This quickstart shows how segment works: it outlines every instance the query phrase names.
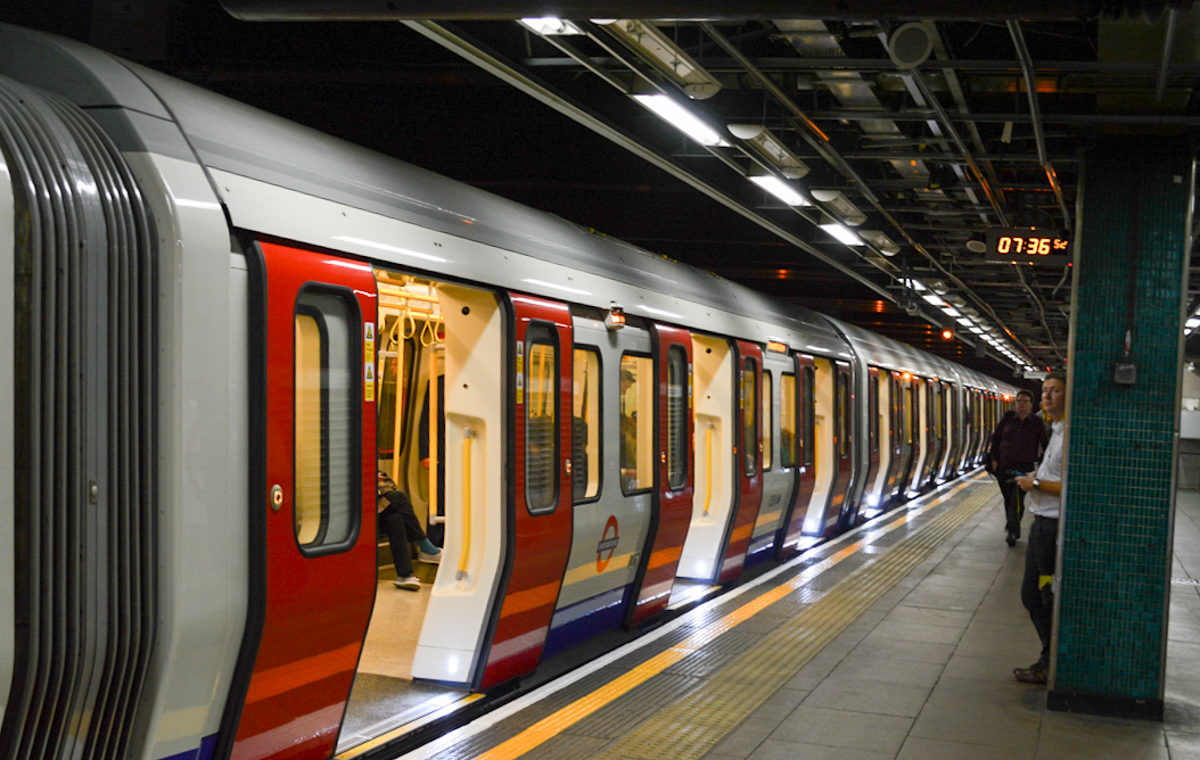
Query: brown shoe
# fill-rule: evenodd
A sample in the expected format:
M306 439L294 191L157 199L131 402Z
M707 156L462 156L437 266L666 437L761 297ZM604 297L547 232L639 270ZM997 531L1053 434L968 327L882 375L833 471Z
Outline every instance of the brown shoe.
M1017 668L1013 670L1014 676L1019 682L1038 685L1043 685L1047 684L1047 675L1046 668L1039 663L1035 663L1027 668Z

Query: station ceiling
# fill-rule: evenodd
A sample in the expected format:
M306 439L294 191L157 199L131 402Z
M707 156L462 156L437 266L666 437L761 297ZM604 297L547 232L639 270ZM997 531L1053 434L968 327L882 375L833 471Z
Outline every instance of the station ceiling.
M1190 2L960 3L686 3L687 12L669 3L556 3L566 19L525 25L512 18L538 15L541 4L523 3L238 0L146 3L131 17L128 2L81 1L0 14L0 18L76 37L286 117L522 202L778 297L788 299L1005 379L1017 372L1061 367L1067 355L1071 282L1068 264L991 262L984 251L989 231L1031 227L1070 240L1077 223L1082 156L1103 136L1199 135L1200 13ZM689 137L650 108L665 98L706 125L718 139ZM790 205L757 183L771 176L807 205ZM840 242L823 226L836 223L856 233L857 244ZM1191 278L1189 310L1200 304L1200 279Z

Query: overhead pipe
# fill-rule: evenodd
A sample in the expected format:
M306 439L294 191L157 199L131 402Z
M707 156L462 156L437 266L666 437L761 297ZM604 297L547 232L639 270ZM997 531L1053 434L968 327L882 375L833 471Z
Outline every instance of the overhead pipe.
M782 227L760 215L712 185L677 165L667 157L641 143L610 122L564 97L541 82L523 73L508 61L446 27L430 21L404 21L408 27L492 74L521 91L648 162L794 246L886 298L892 297L887 288L821 251Z
M1071 218L1065 200L1063 191L1048 155L1036 87L1036 80L1034 66L1019 21L1009 20L1007 25L1013 40L1026 85L1031 117L1039 161L1053 190L1062 215L1065 229L1071 229ZM1173 10L1170 17L1173 24L1175 18Z
M800 123L795 125L799 133L816 149L836 166L842 168L874 207L904 238L917 251L945 278L967 293L972 292L962 281L943 267L936 257L931 254L909 234L905 228L884 208L876 195L867 187L866 183L834 148L823 140L827 140L809 117L768 77L760 70L711 24L702 21L701 27L706 34L733 58L768 92L772 94L781 105L791 111ZM984 300L976 298L979 306L991 316L994 321L1012 337L1015 343L1032 355L1007 327L997 313ZM950 124L949 131L961 147L961 140ZM800 128L801 125L810 126L814 132ZM962 145L964 155L970 155ZM1002 224L1005 218L1001 212ZM993 207L998 210L993 200Z
M696 20L759 20L805 18L860 20L1004 21L1013 17L1038 21L1066 21L1138 15L1154 19L1166 8L1187 12L1194 0L1062 0L1050 4L1042 0L977 0L969 4L947 3L942 0L878 0L850 3L839 0L813 0L800 4L792 0L576 0L562 0L551 6L561 18L642 18ZM362 0L220 0L229 13L240 20L257 21L499 20L546 16L548 4L534 0Z
M1172 8L1168 14L1168 19L1160 65L1155 98L1156 105L1161 105L1165 96L1171 59L1175 42L1178 22L1178 11Z

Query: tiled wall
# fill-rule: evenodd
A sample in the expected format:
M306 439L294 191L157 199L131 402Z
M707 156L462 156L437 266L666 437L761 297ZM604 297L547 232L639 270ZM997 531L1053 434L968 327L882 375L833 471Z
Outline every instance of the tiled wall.
M1117 703L1160 702L1162 698L1173 508L1173 459L1182 335L1181 315L1187 262L1188 210L1193 177L1186 144L1140 138L1099 146L1087 154L1073 307L1066 509L1061 533L1059 603L1054 692L1100 695ZM1132 249L1136 248L1136 296L1131 357L1137 368L1137 384L1123 387L1113 383L1113 365L1123 354Z

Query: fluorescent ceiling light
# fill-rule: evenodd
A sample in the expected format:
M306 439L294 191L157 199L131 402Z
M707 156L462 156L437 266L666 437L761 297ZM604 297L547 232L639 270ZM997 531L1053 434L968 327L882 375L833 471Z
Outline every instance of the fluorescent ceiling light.
M948 316L956 318L961 316L961 312L952 306L946 306L941 309Z
M590 291L573 288L535 279L524 279L523 282L559 291L581 295L591 295Z
M946 305L944 301L938 296L934 294L927 294L921 297L932 305L939 307Z
M974 322L968 318L964 317L959 317L956 321L960 324L964 326L973 326Z
M815 190L811 193L815 199L821 202L836 213L847 225L856 226L863 224L867 219L866 215L847 199L842 192L834 190Z
M983 335L983 330L977 326L971 325L968 329L973 333L977 335Z
M607 30L682 89L692 99L706 99L716 94L721 88L720 82L658 28L648 21L629 19L615 19L602 24ZM599 23L608 20L595 20Z
M862 240L857 235L842 224L833 223L821 224L820 228L844 244L852 246L860 246L864 244Z
M916 291L924 291L928 289L926 285L921 280L913 278L909 278L904 281L910 288ZM886 237L883 233L868 231L860 231L859 235L871 241L871 235Z
M725 147L730 145L717 132L668 96L664 94L637 94L632 96L641 104L701 145L712 147L718 146Z
M788 179L800 179L809 173L809 167L786 146L779 137L763 126L759 125L732 124L727 127L735 137L748 143L761 154Z
M887 256L894 256L900 252L900 246L881 231L867 230L862 230L858 234L877 248L882 253ZM911 280L912 286L915 290L924 290L927 288L918 280Z
M811 204L786 182L773 175L751 175L750 180L754 183L786 204L793 207L810 206Z
M1194 328L1200 327L1200 318L1194 317L1189 319L1185 323L1186 327L1196 329Z
M549 36L582 35L584 32L572 22L554 17L544 17L540 18L525 18L519 19L519 23L540 35Z

